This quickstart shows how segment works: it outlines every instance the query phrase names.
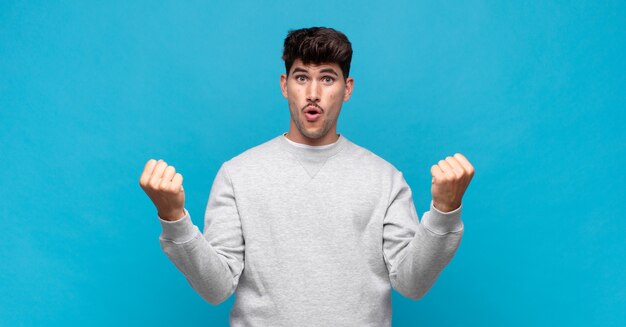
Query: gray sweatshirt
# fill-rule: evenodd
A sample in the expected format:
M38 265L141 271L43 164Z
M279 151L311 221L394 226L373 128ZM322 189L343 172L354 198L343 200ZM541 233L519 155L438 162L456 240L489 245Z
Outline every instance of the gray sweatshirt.
M412 193L401 172L388 162L366 149L351 142L342 134L334 144L315 147L292 142L282 134L223 163L219 169L212 185L205 214L204 234L192 222L189 212L180 220L171 222L160 219L162 230L160 241L163 250L202 298L214 305L222 303L234 292L236 297L230 315L230 326L391 326L391 287L410 299L420 299L430 288L458 249L463 232L460 208L448 213L439 212L430 201L430 208L419 222L412 198Z

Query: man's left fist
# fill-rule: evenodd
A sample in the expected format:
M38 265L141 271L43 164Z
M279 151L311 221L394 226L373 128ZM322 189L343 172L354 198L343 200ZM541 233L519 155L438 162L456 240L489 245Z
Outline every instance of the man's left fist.
M453 157L449 156L444 160L440 160L438 164L431 167L432 181L431 191L433 200L433 204L435 208L443 212L450 212L460 207L462 198L474 174L474 168L466 158L458 152Z

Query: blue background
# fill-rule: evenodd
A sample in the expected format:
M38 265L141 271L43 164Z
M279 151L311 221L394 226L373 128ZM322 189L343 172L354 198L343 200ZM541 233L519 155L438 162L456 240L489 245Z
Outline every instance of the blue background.
M188 210L200 228L210 187L221 162L288 130L289 112L278 83L284 68L281 58L282 42L289 29L319 25L334 27L346 33L355 48L351 74L355 79L354 97L343 106L337 131L391 162L406 175L420 218L430 202L430 166L448 155L461 151L474 165L477 172L464 198L465 237L454 259L425 298L416 302L393 292L393 326L622 326L626 325L625 177L626 69L626 6L624 2L566 1L509 2L477 1L426 3L404 2L200 2L109 1L96 3L61 1L3 1L0 5L0 206L2 241L0 248L0 319L2 325L133 324L226 326L234 297L217 307L202 301L159 248L156 209L137 184L146 160L163 158L184 174Z

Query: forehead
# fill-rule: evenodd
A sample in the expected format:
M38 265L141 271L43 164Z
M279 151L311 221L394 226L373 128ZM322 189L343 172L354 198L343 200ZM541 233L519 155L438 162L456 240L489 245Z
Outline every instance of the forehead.
M312 63L304 64L300 58L299 58L294 61L290 70L291 73L297 68L305 70L312 73L326 69L330 69L334 70L337 74L341 74L341 69L337 63Z

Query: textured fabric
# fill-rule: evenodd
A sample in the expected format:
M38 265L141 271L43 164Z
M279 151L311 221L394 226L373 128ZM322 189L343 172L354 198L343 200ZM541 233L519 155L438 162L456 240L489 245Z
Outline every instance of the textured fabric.
M169 258L185 276L192 287L209 303L216 305L224 301L235 291L235 300L230 316L231 326L391 326L391 287L410 299L419 299L429 290L458 248L463 232L460 208L448 213L437 211L432 204L419 222L414 205L411 191L401 172L392 165L368 150L353 143L342 135L330 146L315 147L294 145L283 134L248 150L222 164L213 182L206 209L203 234L193 223L187 209L184 218L170 223L159 218L162 225L161 246Z

